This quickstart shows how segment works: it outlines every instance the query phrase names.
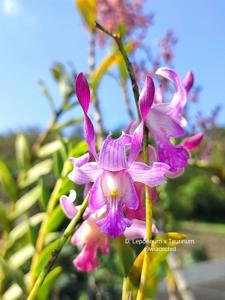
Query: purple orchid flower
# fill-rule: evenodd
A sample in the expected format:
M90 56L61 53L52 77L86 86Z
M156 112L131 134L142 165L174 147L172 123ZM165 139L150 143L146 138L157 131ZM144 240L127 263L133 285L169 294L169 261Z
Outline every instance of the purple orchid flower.
M176 91L171 101L169 102L162 102L162 97L153 103L146 119L145 123L154 139L157 145L157 155L158 161L163 162L170 166L169 172L166 174L172 177L180 176L187 165L188 164L189 154L188 150L182 145L175 146L169 139L181 137L185 134L184 127L186 125L186 121L183 115L184 108L186 103L187 95L193 83L193 76L191 72L188 73L183 82L175 71L167 67L157 69L156 74L161 76L171 81L175 84Z
M87 81L81 72L76 79L76 93L84 113L84 135L90 151L91 155L87 153L79 158L71 158L74 167L68 178L78 184L86 184L90 182L94 183L90 191L89 208L93 211L98 211L101 207L106 207L106 212L103 218L96 222L101 231L113 237L117 237L121 235L127 227L131 226L132 221L127 218L124 213L124 208L133 209L137 209L139 204L138 196L133 182L140 182L152 187L154 187L165 182L165 174L168 170L168 166L163 163L154 163L151 167L141 162L134 162L141 149L143 133L143 125L148 113L154 98L154 85L150 76L147 77L144 87L140 96L140 109L142 121L131 136L124 133L118 138L114 139L109 135L102 144L99 154L96 153L94 127L87 114L90 102L90 93ZM92 155L96 161L90 161ZM130 155L125 155L128 150Z

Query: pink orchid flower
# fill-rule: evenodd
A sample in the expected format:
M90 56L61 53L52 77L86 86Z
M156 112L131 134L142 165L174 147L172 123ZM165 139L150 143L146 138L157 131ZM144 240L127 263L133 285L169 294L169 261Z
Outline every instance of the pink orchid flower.
M88 272L93 270L98 267L97 255L98 249L102 254L107 255L109 251L108 240L107 235L101 232L96 224L96 220L100 217L98 215L87 210L84 215L84 220L80 227L76 231L73 235L71 241L72 244L82 249L79 255L73 261L74 265L79 271L83 271ZM73 190L71 190L69 196L65 196L65 195L60 198L60 203L63 210L66 216L70 219L74 218L77 213L79 209L79 206L75 206L74 203L76 196L76 192Z

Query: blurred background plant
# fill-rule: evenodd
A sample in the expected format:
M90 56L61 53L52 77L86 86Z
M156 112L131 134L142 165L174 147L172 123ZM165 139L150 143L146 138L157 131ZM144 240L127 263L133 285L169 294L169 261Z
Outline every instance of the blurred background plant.
M74 80L76 76L76 69L56 62L49 71L59 89L60 105L55 100L44 81L39 81L40 87L50 107L51 115L48 127L42 131L34 128L18 132L0 135L0 256L0 297L4 300L25 299L28 291L44 265L67 223L57 201L62 194L67 194L74 185L66 176L71 169L67 158L71 156L78 157L87 151L87 147L82 138L82 117L74 118L70 112L78 105L74 95ZM200 85L192 89L186 114L191 124L188 129L188 135L193 134L201 130L205 135L204 141L193 154L190 165L182 176L173 180L168 180L167 184L159 189L159 200L153 208L159 229L182 231L197 242L191 249L187 247L178 252L185 265L211 258L224 258L223 248L225 244L224 236L225 230L225 167L224 163L225 151L225 128L217 126L218 107L213 111L209 117L199 114L196 120L190 117L190 106L198 104L198 96L201 91ZM88 76L92 89L93 112L99 143L106 134L104 127L104 113L100 104L99 87L103 78L108 76L119 85L122 90L127 113L131 120L135 118L135 112L131 103L129 80L123 60L113 41L108 36L95 30L95 13L90 13L96 9L97 20L109 30L121 34L125 47L134 65L140 87L147 72L152 74L160 65L174 65L174 50L177 40L173 31L168 31L164 37L159 38L157 52L145 39L146 33L153 24L153 14L145 10L145 1L99 1L95 5L94 1L77 1L77 6L89 35L89 67ZM77 272L71 262L76 250L69 244L63 249L55 268L49 273L38 295L38 300L53 299L119 299L121 292L121 281L123 271L120 267L121 263L116 255L115 244L111 243L109 256L100 258L101 267L89 274ZM158 268L152 276L152 281L165 276L165 260L159 260ZM97 52L109 47L109 53L100 61L97 57ZM172 88L162 81L163 91L166 95ZM83 190L77 185L78 201L82 201ZM65 132L65 129L72 126L73 130ZM33 271L28 273L31 265ZM156 291L150 291L151 296ZM136 249L136 254L141 250Z

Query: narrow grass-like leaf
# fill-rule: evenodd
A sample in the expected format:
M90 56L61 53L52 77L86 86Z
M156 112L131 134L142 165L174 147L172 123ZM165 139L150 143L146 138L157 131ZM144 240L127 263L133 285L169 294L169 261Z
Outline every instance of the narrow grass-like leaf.
M60 274L62 270L62 268L61 267L57 267L51 271L47 276L44 282L39 291L37 296L37 300L47 300L49 299L49 295L53 286L54 283L57 278Z
M12 255L9 259L9 263L10 263L12 267L16 269L20 267L31 258L34 252L34 247L31 245L29 244L27 245Z
M16 183L7 166L3 161L0 161L0 183L2 186L4 190L4 193L8 196L9 200L15 202L17 199L17 187Z
M20 181L19 183L20 187L25 187L39 180L40 177L49 173L52 169L52 167L53 163L51 159L48 159L38 163L30 169L28 170L26 178Z
M119 236L115 241L117 253L118 253L121 267L123 272L126 277L132 265L134 258L134 252L130 245L125 243L125 239L124 236Z
M24 280L24 276L22 272L18 269L12 267L9 263L9 262L4 260L3 257L0 256L0 264L2 267L5 273L6 277L12 280L12 281L17 283L23 291L25 294L26 292L26 286Z
M24 134L18 134L16 138L15 144L16 154L17 163L18 167L21 171L25 171L29 169L31 162L31 157L30 150L27 139Z
M33 271L35 276L39 276L38 275L41 271L44 266L48 260L52 251L56 248L59 242L60 241L56 240L55 241L48 245L42 252L35 266L34 267Z
M14 210L10 215L10 219L14 219L23 214L27 211L37 202L41 195L41 190L40 186L36 186L31 190L26 193L16 202Z
M60 205L58 205L54 210L51 215L48 221L47 228L47 232L51 232L57 230L57 229L62 222L65 217L65 216L62 210Z

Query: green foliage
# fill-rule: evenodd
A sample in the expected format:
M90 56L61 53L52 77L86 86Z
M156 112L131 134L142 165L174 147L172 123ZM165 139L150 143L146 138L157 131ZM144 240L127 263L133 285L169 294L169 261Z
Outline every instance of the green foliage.
M130 245L125 243L125 239L122 235L121 237L117 238L115 242L116 244L116 250L119 257L120 265L122 269L123 274L126 276L127 276L132 265L134 258L134 253Z
M2 186L4 190L5 195L8 197L9 201L15 202L17 197L17 188L16 183L9 169L6 164L2 161L0 161L0 183Z
M16 138L15 144L16 154L17 163L18 167L21 171L25 171L29 169L31 162L31 155L27 139L24 134L18 134Z
M23 273L19 270L15 268L14 268L0 256L0 264L3 269L4 272L7 277L14 282L16 282L23 291L25 294L26 292L26 285L25 285Z
M49 273L46 278L45 281L39 291L37 296L37 300L47 300L49 299L49 295L51 290L53 286L55 281L58 277L62 271L62 269L61 267L57 267L50 272Z
M172 212L176 218L181 219L185 218L186 219L190 218L218 222L224 220L225 202L225 190L223 186L219 184L215 184L210 177L210 173L208 174L203 170L199 170L194 167L189 167L186 171L186 173L181 177L169 182L167 186L168 204L168 210Z

